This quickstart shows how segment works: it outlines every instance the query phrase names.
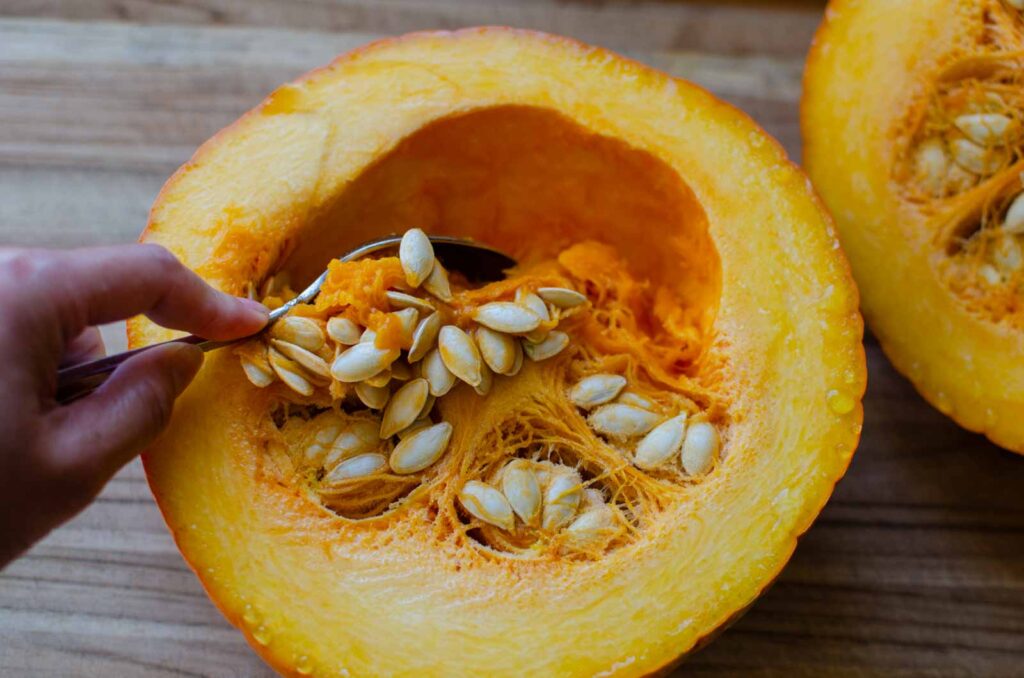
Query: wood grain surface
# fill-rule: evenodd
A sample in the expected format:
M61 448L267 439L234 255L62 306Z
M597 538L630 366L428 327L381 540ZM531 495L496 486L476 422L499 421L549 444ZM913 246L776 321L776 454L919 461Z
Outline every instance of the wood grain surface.
M203 141L278 85L373 37L416 29L502 23L560 32L608 46L703 85L743 108L781 140L794 158L799 154L797 111L803 56L822 10L820 3L549 2L544 0L250 0L0 0L0 244L60 247L134 241L161 182ZM679 675L756 676L1024 676L1024 460L957 428L921 400L868 338L869 384L863 440L849 472L774 587L714 643L678 669ZM271 673L216 611L179 555L155 507L137 462L117 476L95 504L0 574L0 676L265 676ZM104 331L111 349L124 348L119 326Z

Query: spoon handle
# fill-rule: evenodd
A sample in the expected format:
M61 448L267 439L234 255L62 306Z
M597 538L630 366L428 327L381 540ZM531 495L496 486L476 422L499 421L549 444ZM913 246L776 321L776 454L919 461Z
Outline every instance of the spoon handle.
M90 393L100 386L120 364L141 353L165 345L182 343L195 345L206 351L236 342L219 342L209 341L194 335L189 335L184 337L147 346L64 368L58 371L58 384L55 396L57 402L63 404L68 403Z

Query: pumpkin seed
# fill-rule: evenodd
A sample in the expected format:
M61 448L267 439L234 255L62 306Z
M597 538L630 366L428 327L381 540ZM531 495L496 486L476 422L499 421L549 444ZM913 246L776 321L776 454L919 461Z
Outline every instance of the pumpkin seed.
M325 343L324 332L316 321L310 318L298 316L286 316L272 325L269 331L271 337L302 347L309 351L314 352L318 351Z
M277 378L265 355L259 360L255 360L243 354L240 358L241 365L248 380L254 385L260 388L265 388L275 381Z
M516 376L520 371L524 363L524 352L522 343L517 341L515 345L515 353L513 365L511 369L507 374L507 376Z
M321 419L325 419L321 427L316 433L314 437L314 441L308 446L304 452L304 458L307 463L312 464L319 464L326 452L331 446L341 431L342 423L336 416L324 415L316 419L319 424Z
M681 461L683 468L688 475L701 475L707 472L711 467L719 450L720 441L717 431L713 425L707 422L695 422L688 427L682 448Z
M506 530L511 530L514 525L514 516L512 508L507 499L499 490L483 482L475 480L471 480L466 482L458 494L458 498L461 504L468 513L478 519Z
M1008 234L1005 234L997 239L991 251L991 257L993 262L998 270L1005 274L1012 273L1021 269L1024 264L1024 253L1016 236Z
M413 287L418 287L428 277L435 263L435 258L433 248L429 239L421 229L413 228L405 232L401 240L399 248L399 258L407 284Z
M1003 220L1002 227L1003 233L1018 234L1024 233L1024 193L1019 193L1013 200L1008 208Z
M392 290L388 290L384 293L390 305L398 309L413 308L423 313L432 313L436 309L427 300L401 292Z
M487 365L482 363L480 371L481 375L481 380L479 384L473 387L475 392L480 396L484 396L488 395L492 388L494 379L492 370Z
M569 391L569 399L578 407L585 409L590 409L615 399L626 385L626 378L620 375L603 373L589 376L582 379Z
M515 334L525 333L536 329L541 322L541 318L530 309L512 302L490 302L475 309L472 315L473 319L482 325L496 331Z
M397 360L390 365L391 379L405 382L413 378L412 368L404 360Z
M428 396L419 415L418 419L429 418L430 413L433 408L436 401L436 397L432 395L428 395Z
M277 339L272 339L271 342L274 348L287 357L291 359L314 374L326 378L330 378L330 370L326 361L319 356L295 344L290 343Z
M500 374L508 374L514 366L518 341L514 337L498 332L482 326L475 329L474 336L483 360L491 370Z
M433 423L429 418L423 417L413 422L409 427L398 432L397 436L401 441L418 431L433 425Z
M415 473L431 466L441 457L448 445L452 435L453 427L449 422L442 422L435 425L425 427L400 441L391 454L389 461L392 470L398 474L406 474Z
M998 285L1004 282L1002 275L990 264L985 263L978 267L978 275L987 283L990 285Z
M565 530L568 545L573 549L582 551L603 548L615 535L618 531L613 510L606 505L601 507L586 510L573 520Z
M301 367L293 361L287 358L272 347L268 353L270 365L281 381L294 391L304 396L310 396L313 392L313 386L303 373Z
M465 331L453 325L446 325L439 331L438 348L444 364L452 374L474 387L479 385L482 379L481 371L482 359L474 341Z
M397 390L391 398L384 412L380 432L380 438L386 439L412 424L419 416L426 402L429 392L429 387L426 379L419 378L410 381Z
M360 336L362 330L356 323L349 319L341 316L337 316L329 319L326 326L328 336L334 341L343 345L353 345L359 342Z
M531 465L524 460L512 460L502 470L500 476L501 489L515 514L527 525L536 526L539 522L542 503L541 489Z
M1016 132L1017 124L1013 119L1005 115L997 113L973 113L957 116L954 121L954 125L970 139L976 143L985 146L1004 145Z
M569 309L584 304L587 300L586 296L572 289L557 287L544 287L538 289L537 294L545 301L561 309Z
M968 139L957 139L951 142L951 148L954 161L965 170L977 175L988 176L997 171L1006 161L1005 151L977 145Z
M358 419L345 424L331 445L330 450L324 462L325 467L331 467L337 462L376 450L380 445L379 431L380 425L379 420L363 419Z
M558 354L568 346L569 342L569 336L565 332L557 331L551 331L547 337L542 342L535 344L527 342L523 343L523 348L527 356L534 361L540 361L548 359Z
M653 469L663 464L680 451L686 431L686 414L684 413L667 420L658 425L645 436L637 446L634 458L635 465L644 470Z
M542 527L546 530L555 530L566 524L575 514L583 495L581 478L576 471L567 467L561 467L552 473L550 480L544 492L543 503Z
M413 308L406 308L399 311L388 314L398 319L401 329L401 337L400 344L403 346L411 346L414 332L418 322L419 312Z
M615 401L619 403L629 405L651 411L653 411L657 408L654 402L636 393L627 391L627 392L621 394Z
M360 455L347 459L331 470L324 478L325 484L335 484L347 480L369 476L381 471L386 465L387 461L383 454L375 453L369 453Z
M390 369L385 369L375 375L366 379L363 383L375 388L386 387L390 382L392 378L392 374Z
M588 418L588 422L591 428L597 432L615 438L629 438L645 434L661 421L661 417L649 411L630 405L618 403L612 403L599 406Z
M376 336L376 332L374 330L367 328L362 333L359 339L359 343L375 343Z
M545 322L550 320L550 314L544 300L536 294L520 287L516 292L515 299L515 303L523 306L531 310L540 317L541 321Z
M431 396L439 397L448 393L455 384L456 377L446 366L438 348L429 351L421 364L421 374L429 383Z
M442 319L440 313L434 312L421 320L413 333L412 344L408 352L407 359L410 363L414 363L422 359L429 350L433 348L437 340L438 334L441 327Z
M330 372L333 377L339 381L349 383L364 381L380 373L399 357L400 351L396 349L378 349L371 340L354 345L338 355L331 366Z
M360 401L370 409L379 410L383 409L389 400L391 393L389 389L385 386L373 386L365 382L360 382L355 385L355 392Z
M435 297L447 303L451 303L454 299L450 287L449 277L447 272L440 262L435 260L435 261L430 273L423 283L423 289Z
M1024 10L1024 0L1007 0L1008 4L1009 4L1014 8L1020 10Z
M915 156L915 168L917 179L924 187L929 194L938 196L942 194L945 188L949 168L950 160L943 141L937 138L931 138L922 143L917 150Z
M581 511L583 511L594 508L604 507L606 504L604 496L601 490L592 487L584 490L583 498L581 506Z

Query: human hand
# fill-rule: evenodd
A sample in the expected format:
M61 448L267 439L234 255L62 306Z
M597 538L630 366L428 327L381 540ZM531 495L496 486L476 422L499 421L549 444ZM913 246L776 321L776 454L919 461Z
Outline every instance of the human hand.
M54 401L58 368L103 356L103 344L96 326L142 313L158 324L219 341L252 334L267 323L267 310L259 303L216 292L161 246L129 245L64 251L0 249L0 355L5 361L0 373L0 569L54 528L86 507L116 471L154 440L170 419L174 400L189 384L203 362L203 353L195 346L181 344L155 348L125 361L96 392L63 407Z

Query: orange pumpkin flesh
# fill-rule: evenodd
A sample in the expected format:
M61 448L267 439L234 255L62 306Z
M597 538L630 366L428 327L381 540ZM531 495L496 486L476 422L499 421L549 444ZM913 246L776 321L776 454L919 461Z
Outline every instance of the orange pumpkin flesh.
M629 293L638 321L614 342L599 330L575 332L575 343L623 352L645 374L663 371L712 404L726 440L722 458L706 477L658 485L666 500L646 513L630 540L606 552L586 557L510 557L445 526L445 510L464 475L454 464L489 452L480 443L529 398L559 402L566 361L530 364L483 399L464 386L438 407L456 429L451 448L424 485L379 517L356 522L331 512L283 474L268 446L269 414L279 391L251 387L231 351L214 352L178 405L170 429L143 458L154 493L182 552L220 609L270 664L289 675L641 675L667 666L751 603L777 574L848 464L860 432L865 375L857 296L826 216L784 152L746 117L697 88L606 52L556 37L507 29L482 29L442 34L419 34L373 44L276 91L265 103L211 140L164 186L142 240L165 245L214 285L237 295L275 271L286 271L299 286L325 267L330 257L370 237L410 228L473 237L509 251L522 263L517 275L555 270L559 276L590 276ZM533 417L536 426L576 426L578 414L555 405ZM135 347L172 336L142 319L128 326Z
M894 366L908 377L927 400L968 429L978 431L1008 449L1024 453L1024 363L1024 310L1019 235L1005 234L1001 227L1014 196L1023 191L1024 140L1019 133L1024 107L1024 11L1005 0L870 0L857 2L833 0L807 63L802 115L806 168L835 218L863 296L864 314ZM1011 132L997 144L978 143L977 132L965 132L971 116L980 114L1010 121Z

